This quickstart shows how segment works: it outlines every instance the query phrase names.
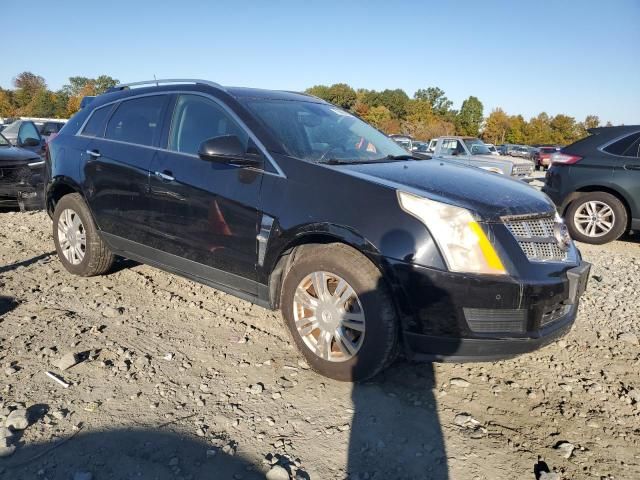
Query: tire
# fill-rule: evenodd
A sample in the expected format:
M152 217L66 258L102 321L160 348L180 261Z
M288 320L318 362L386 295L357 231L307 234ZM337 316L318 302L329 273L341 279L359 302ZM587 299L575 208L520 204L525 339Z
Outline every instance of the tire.
M580 196L569 205L565 217L569 231L573 239L582 242L592 244L604 244L616 240L627 230L628 218L626 208L618 198L606 192L591 192ZM591 211L601 215L602 222L595 222L593 230L589 218Z
M363 381L373 377L393 362L397 350L398 336L398 322L391 296L379 270L364 256L352 248L340 243L305 246L299 251L283 282L280 306L287 326L296 346L314 370L324 376L341 381ZM322 303L315 311L301 307L300 288L317 301L321 296L316 294L313 274L321 273L325 279L324 284L329 295L333 281L335 298L328 303ZM341 323L334 329L335 319L345 315L355 318L362 317L364 330L351 330ZM312 324L303 325L301 318L308 316L315 319L317 314L317 322L331 338L328 351L320 347L323 329L313 329ZM342 291L346 297L347 288L334 277L344 281L354 294L348 297L341 313L336 314L333 305L340 305L340 301L334 301ZM356 350L349 355L345 355L345 344L338 340L338 331L351 340L350 346L358 345ZM296 326L296 317L302 327L311 333L299 332ZM310 282L310 292L303 288ZM356 325L360 322L349 322Z
M53 217L53 236L56 249L59 259L66 270L73 274L86 277L104 274L111 269L115 258L98 234L96 226L85 202L80 194L74 193L62 197L56 204ZM64 229L74 232L71 237L64 235ZM82 244L82 235L84 235L84 244ZM70 248L71 245L78 248Z

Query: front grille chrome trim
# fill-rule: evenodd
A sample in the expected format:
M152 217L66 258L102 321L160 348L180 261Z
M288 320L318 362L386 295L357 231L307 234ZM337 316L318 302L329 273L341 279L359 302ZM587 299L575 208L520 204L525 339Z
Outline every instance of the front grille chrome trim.
M555 235L556 221L554 215L543 215L516 217L502 217L504 224L513 236L530 262L555 262L562 263L570 261L569 255L569 251L561 248L558 240Z

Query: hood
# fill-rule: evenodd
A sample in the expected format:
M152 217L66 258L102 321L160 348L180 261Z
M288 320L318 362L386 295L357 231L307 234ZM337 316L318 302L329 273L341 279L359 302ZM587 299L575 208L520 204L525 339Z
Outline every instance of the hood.
M8 166L35 161L41 160L39 155L29 150L17 147L0 146L0 166Z
M544 194L523 182L482 170L478 168L454 164L435 159L429 160L334 166L346 173L397 189L411 192L438 201L465 208L475 213L482 221L500 221L500 217L510 215L555 214L555 207L551 200Z

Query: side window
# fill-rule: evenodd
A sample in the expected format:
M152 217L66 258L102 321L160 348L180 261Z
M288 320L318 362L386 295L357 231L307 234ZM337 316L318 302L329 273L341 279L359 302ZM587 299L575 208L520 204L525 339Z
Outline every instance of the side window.
M466 151L462 142L458 140L456 143L455 150L458 155L466 155Z
M247 149L249 136L231 117L223 108L213 101L198 95L180 95L177 101L173 115L169 143L169 149L179 152L197 155L200 144L204 141L211 138L228 135L236 135Z
M105 122L113 106L111 105L105 107L99 108L93 111L81 134L85 136L93 137L100 136L104 133L105 126Z
M18 136L19 143L25 143L26 139L30 138L38 140L41 137L33 123L29 122L25 122L21 124Z
M456 140L452 139L442 139L441 153L446 155L450 155L456 150L457 142Z
M130 143L149 146L154 144L160 134L160 123L162 111L167 99L166 95L155 95L123 101L118 107L108 122L104 138Z
M627 136L611 144L603 150L607 152L615 155L631 157L640 157L640 132L638 132Z

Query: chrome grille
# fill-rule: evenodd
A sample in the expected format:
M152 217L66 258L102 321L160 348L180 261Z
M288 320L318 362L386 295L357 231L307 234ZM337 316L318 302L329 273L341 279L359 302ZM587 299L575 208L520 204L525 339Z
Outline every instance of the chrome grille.
M548 262L553 261L559 262L568 260L568 252L563 250L560 247L554 233L555 223L554 217L548 216L543 217L524 219L505 219L505 224L509 230L518 242L522 250L530 261Z

